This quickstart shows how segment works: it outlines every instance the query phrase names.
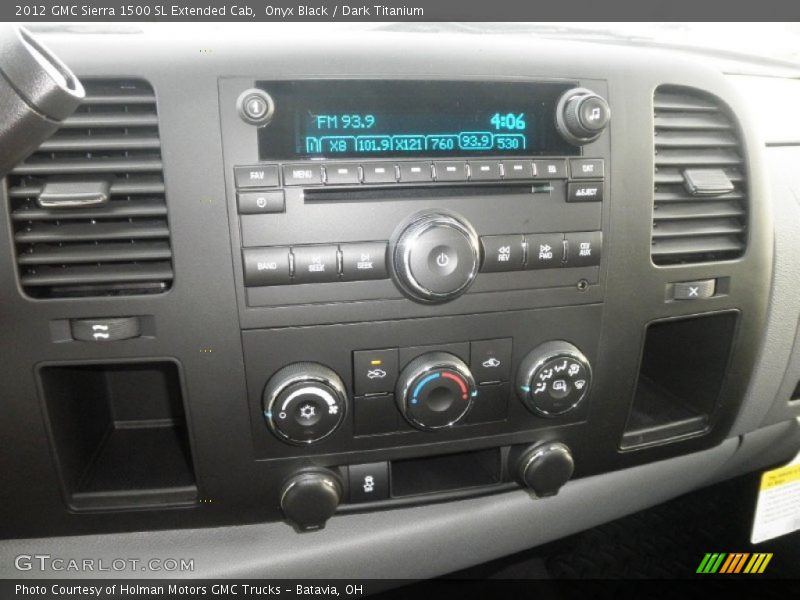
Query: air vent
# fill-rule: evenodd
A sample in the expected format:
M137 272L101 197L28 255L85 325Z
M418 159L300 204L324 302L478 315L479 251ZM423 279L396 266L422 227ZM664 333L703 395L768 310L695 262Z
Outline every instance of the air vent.
M90 80L85 80L86 98L73 116L29 158L13 170L6 181L10 203L21 286L31 296L41 298L149 294L165 292L172 285L173 271L155 96L151 85L139 80Z
M743 158L743 149L734 117L718 98L691 88L663 86L656 90L654 99L655 147L654 209L651 253L654 262L659 265L727 260L741 256L745 249L747 221L747 184Z

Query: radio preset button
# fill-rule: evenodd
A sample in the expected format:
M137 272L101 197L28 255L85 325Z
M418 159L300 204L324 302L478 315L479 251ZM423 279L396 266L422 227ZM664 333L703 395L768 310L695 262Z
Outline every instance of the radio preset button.
M602 248L602 232L598 231L591 232L575 232L566 234L566 267L594 266L600 264Z
M567 202L598 202L603 200L603 181L597 181L595 182L572 182L568 183L567 198Z
M290 252L288 247L269 247L267 248L247 248L242 251L245 285L249 287L290 284Z
M534 160L533 162L535 174L533 175L538 179L567 179L567 172L566 161L560 159L558 160Z
M522 179L532 179L534 175L533 163L529 160L524 160L512 161L502 161L503 169L503 176L505 180Z
M387 247L387 242L360 242L340 244L340 248L342 255L342 279L349 281L383 279L388 278L387 259L386 261Z
M523 242L524 238L520 235L496 235L494 236L482 236L480 239L483 251L483 260L481 272L499 272L521 270L523 265L524 251Z
M600 178L604 176L604 159L570 159L570 165L571 177L575 179L587 179Z
M296 165L287 165L283 167L284 175L284 183L286 186L309 185L316 185L321 184L323 180L322 173L322 165L298 164Z
M325 165L325 172L326 174L325 183L329 185L354 184L360 183L359 172L359 167L357 164L345 163L330 163Z
M234 174L235 184L237 188L261 187L277 187L279 183L278 165L256 165L254 166L238 166L234 167Z
M564 238L563 234L557 233L549 234L532 234L524 236L527 247L527 252L526 269L539 269L560 267L564 258Z
M475 181L488 181L501 180L500 165L499 161L469 161L470 180Z
M400 177L400 181L404 183L409 182L428 182L432 181L432 172L431 163L421 162L405 162L399 164Z
M363 173L363 179L364 183L395 183L397 179L395 165L392 163L383 162L381 163L365 163L362 165Z
M254 214L281 213L285 211L285 203L284 192L281 190L274 190L270 191L255 191L237 192L238 213L242 214Z
M447 161L433 162L436 178L436 180L442 182L462 182L467 181L467 175L466 162Z
M294 283L308 283L329 282L338 281L338 246L300 246L291 248L294 256Z

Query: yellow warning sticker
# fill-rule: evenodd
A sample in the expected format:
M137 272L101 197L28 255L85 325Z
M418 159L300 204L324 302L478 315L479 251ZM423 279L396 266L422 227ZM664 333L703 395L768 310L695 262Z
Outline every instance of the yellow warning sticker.
M755 544L788 534L800 529L800 454L787 465L763 473L760 484L751 534L751 542Z
M800 464L795 464L778 468L764 473L761 480L760 490L763 491L777 487L795 482L800 481Z

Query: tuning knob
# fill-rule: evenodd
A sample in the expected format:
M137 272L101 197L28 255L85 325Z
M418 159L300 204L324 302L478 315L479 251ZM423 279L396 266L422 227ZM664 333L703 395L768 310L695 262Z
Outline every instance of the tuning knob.
M395 397L399 409L406 419L415 427L426 430L435 430L451 426L463 419L471 408L473 399L477 392L475 382L466 364L454 355L444 352L431 352L416 358L403 369L398 380Z
M556 121L557 129L566 140L575 145L584 145L598 138L606 127L610 119L610 108L607 102L600 96L590 90L583 88L575 88L566 92L559 100L556 111Z
M393 271L400 286L410 297L423 302L443 302L454 299L465 292L476 278L479 266L479 245L477 233L465 220L450 214L425 212L414 216L398 230L392 256Z
M281 491L280 504L282 510L287 519L294 523L301 530L321 529L335 512L342 498L342 485L337 475L330 470L319 468L298 472L286 482Z
M578 406L586 396L591 385L591 369L589 361L577 347L565 341L553 341L540 345L524 357L517 372L516 387L517 394L528 409L541 416L552 417L562 415Z
M289 443L299 445L315 443L331 435L343 421L347 404L347 396L343 382L333 370L320 364L308 362L292 364L277 371L266 385L263 395L263 405L265 418L269 427L278 438Z
M558 442L537 444L525 450L519 457L516 466L516 476L519 483L533 491L536 496L543 497L556 495L559 490L572 476L574 469L574 462L570 450L565 444Z

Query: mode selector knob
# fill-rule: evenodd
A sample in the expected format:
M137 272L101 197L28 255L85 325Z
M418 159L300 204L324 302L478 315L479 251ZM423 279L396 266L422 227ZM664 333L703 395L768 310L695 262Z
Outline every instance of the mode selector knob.
M598 138L607 126L610 120L610 108L605 99L590 90L583 88L575 88L568 91L561 97L557 106L556 119L557 128L563 137L572 144L579 145L586 144Z
M423 302L443 302L454 299L466 291L477 275L479 266L479 245L477 232L465 220L452 214L432 212L424 212L414 216L400 228L395 238L392 256L393 271L400 286L410 297Z
M410 362L402 371L398 380L395 397L400 411L411 424L418 428L426 430L435 430L451 426L462 420L470 409L477 390L473 377L467 366L461 359L447 352L431 352L418 357Z
M552 417L564 414L577 407L586 397L591 385L591 367L589 361L577 347L565 341L552 341L541 345L527 354L521 363L516 377L516 392L527 408L539 416Z
M276 372L266 386L263 395L263 403L264 415L268 425L274 434L283 441L294 444L301 445L317 442L331 435L343 421L346 410L347 396L343 382L333 370L320 364L307 362L289 365Z

